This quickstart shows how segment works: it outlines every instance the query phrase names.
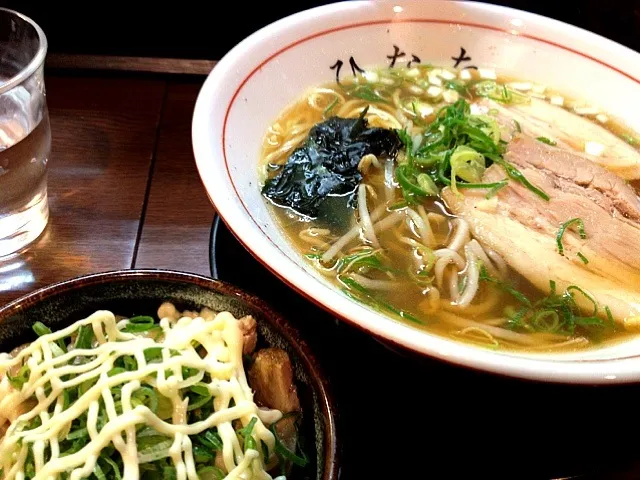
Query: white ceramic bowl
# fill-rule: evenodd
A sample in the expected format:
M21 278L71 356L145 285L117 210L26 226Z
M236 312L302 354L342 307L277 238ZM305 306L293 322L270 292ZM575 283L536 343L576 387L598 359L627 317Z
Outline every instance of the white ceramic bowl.
M636 114L640 91L640 55L618 44L578 28L540 16L511 9L474 2L394 0L390 1L342 2L302 12L269 25L241 42L218 63L204 84L195 107L192 133L197 166L210 198L226 224L248 250L294 289L338 316L383 339L415 351L461 365L514 376L545 381L585 383L629 382L640 379L640 341L631 341L612 347L575 354L526 354L490 351L437 336L395 321L347 298L317 272L292 248L273 219L259 189L257 162L264 133L276 116L309 87L334 80L337 70L329 68L339 60L343 61L341 75L350 75L350 57L361 67L387 65L396 44L405 54L402 63L415 54L424 63L451 66L463 47L468 58L460 64L488 67L570 92L623 119L630 126L640 132L640 115Z

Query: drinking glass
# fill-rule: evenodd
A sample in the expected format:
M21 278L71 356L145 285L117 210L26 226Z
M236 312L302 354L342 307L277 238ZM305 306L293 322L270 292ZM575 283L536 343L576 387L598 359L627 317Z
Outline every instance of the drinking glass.
M8 9L0 8L0 258L21 251L41 234L47 223L49 214L47 194L47 166L51 145L50 125L46 101L43 68L47 47L47 40L41 28L29 18Z

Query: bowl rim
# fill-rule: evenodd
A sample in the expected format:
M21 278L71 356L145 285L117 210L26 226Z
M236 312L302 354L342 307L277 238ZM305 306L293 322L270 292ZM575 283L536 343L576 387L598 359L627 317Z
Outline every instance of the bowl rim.
M278 331L295 352L304 370L308 374L312 390L316 392L324 421L324 468L322 480L339 480L341 454L338 441L337 426L338 414L334 397L326 375L312 350L293 325L283 316L262 299L227 282L197 274L167 269L122 269L84 275L45 286L24 295L0 307L0 326L5 318L35 305L45 299L55 296L79 291L88 286L95 286L103 284L122 283L140 281L165 281L193 285L211 292L238 298L262 313L267 322Z
M226 197L239 195L231 176L226 158L226 143L225 136L229 114L237 97L249 78L265 64L279 54L301 43L323 34L368 23L381 23L374 20L358 23L353 14L359 8L377 8L381 6L410 5L408 0L381 0L332 3L293 14L264 27L246 38L225 55L208 76L198 96L192 121L192 141L198 171L208 196L220 216L237 240L261 263L296 292L332 314L385 341L409 350L461 366L502 375L546 382L592 384L628 383L640 380L640 356L614 358L601 360L548 358L520 355L516 352L494 352L426 332L419 332L420 340L429 342L426 346L411 338L416 329L408 326L392 326L392 318L383 324L375 317L385 317L362 306L350 306L342 301L337 306L330 303L338 294L325 285L317 286L323 293L313 294L317 278L301 269L271 240L272 247L262 247L259 241L270 240L241 199L244 210L231 204ZM433 0L427 4L438 10L453 5L464 8L471 14L462 21L458 19L439 20L439 22L485 28L513 33L496 25L507 18L516 15L533 25L534 33L518 33L519 36L543 42L582 56L587 61L594 61L619 73L640 85L640 78L592 54L574 49L555 40L575 37L575 42L602 45L614 59L639 60L640 54L611 40L575 26L539 15L507 7L476 2ZM210 134L213 115L208 107L224 77L233 76L235 67L244 64L241 56L270 37L277 38L280 32L290 32L301 22L343 13L352 12L351 19L343 19L335 26L305 33L290 43L277 42L268 52L259 56L262 60L237 86L234 79L231 84L235 90L227 107L222 125L222 145L218 139L214 148L207 145L207 138ZM214 152L215 148L222 149L225 166L218 169L211 168L206 164L218 156ZM482 12L495 18L485 24L473 24L473 12ZM245 222L236 218L246 216L253 220ZM547 33L547 38L540 36L540 29ZM221 194L211 194L221 187ZM406 21L416 21L415 16Z

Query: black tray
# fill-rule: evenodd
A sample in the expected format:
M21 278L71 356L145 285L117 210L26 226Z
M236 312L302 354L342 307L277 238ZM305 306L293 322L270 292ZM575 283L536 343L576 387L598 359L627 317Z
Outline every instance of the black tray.
M393 351L363 332L338 320L296 294L245 251L222 222L216 217L212 228L210 254L212 276L227 281L262 297L291 320L312 347L328 376L336 397L343 459L342 479L502 478L519 479L547 479L586 475L579 478L640 479L640 457L635 436L640 430L640 415L635 414L640 386L573 386L538 383L497 376L454 366L435 360Z

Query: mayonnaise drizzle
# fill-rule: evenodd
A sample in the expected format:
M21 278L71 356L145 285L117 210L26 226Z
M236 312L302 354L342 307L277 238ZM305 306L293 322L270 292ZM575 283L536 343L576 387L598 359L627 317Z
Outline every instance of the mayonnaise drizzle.
M228 312L218 313L213 320L185 317L175 321L165 317L160 323L163 333L158 340L121 331L128 321L118 321L110 311L100 311L62 330L42 336L13 357L0 353L0 392L5 392L0 401L0 423L11 422L0 444L0 467L4 473L3 480L25 479L25 464L30 449L35 467L35 480L54 480L63 472L69 473L71 480L87 477L93 472L102 449L112 443L122 460L124 480L136 480L140 477L136 432L136 425L145 424L172 440L168 455L176 469L177 480L198 480L190 436L215 426L223 442L222 459L229 479L264 480L273 478L264 470L265 459L255 450L243 451L232 422L237 419L245 426L256 416L257 420L252 434L258 446L263 441L270 452L274 452L275 438L262 420L274 421L282 417L279 411L259 411L247 381L242 360L242 334L237 320ZM182 398L180 391L202 381L206 373L212 380L207 385L213 396L214 411L208 418L191 424L187 423L188 398ZM150 385L172 403L171 421L164 421L144 405L133 405L132 396L143 384ZM60 442L70 433L72 422L87 413L87 444L77 452L60 457ZM70 349L66 354L55 344L56 340L71 336L88 324L95 334L94 349ZM30 366L30 376L19 392L11 387L6 372L23 364ZM138 369L109 375L116 359L124 355L135 356ZM95 382L75 402L64 409L64 390L76 387L88 381ZM15 419L5 413L33 397L38 403ZM161 348L162 358L147 362L144 353L147 348ZM120 414L112 392L113 387L121 387ZM101 399L104 406L105 425L98 429ZM198 374L183 378L183 366L198 370ZM28 428L34 418L40 418L40 426ZM201 345L205 351L203 358L193 345Z

